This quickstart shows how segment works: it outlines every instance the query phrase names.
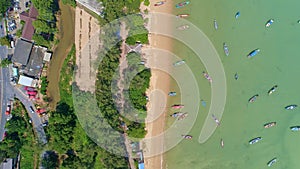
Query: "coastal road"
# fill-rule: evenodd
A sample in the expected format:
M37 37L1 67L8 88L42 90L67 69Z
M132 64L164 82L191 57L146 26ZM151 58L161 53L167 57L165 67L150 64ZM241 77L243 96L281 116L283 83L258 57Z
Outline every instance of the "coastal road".
M1 109L0 130L0 136L3 136L3 135L5 131L5 126L8 115L5 115L6 108L8 103L15 98L15 97L19 99L25 107L29 115L29 116L32 120L33 129L34 129L37 135L39 140L42 144L46 144L47 142L46 136L43 128L41 120L37 113L31 113L30 109L30 105L31 106L36 110L34 105L30 99L18 88L11 83L10 80L11 75L10 74L10 68L8 67L4 67L0 68L0 93ZM0 54L1 60L7 57L7 47L5 46L0 46ZM1 138L2 141L2 137Z
M173 38L179 40L195 52L204 65L209 75L212 77L213 81L211 84L211 102L208 114L205 121L201 131L198 139L199 143L203 143L209 139L209 138L214 132L217 127L217 125L212 117L213 113L220 121L225 107L226 101L226 94L227 90L226 83L226 78L224 69L218 53L209 39L201 30L190 22L184 19L179 19L172 15L160 13L150 13L150 28L149 32L152 34L156 34L165 36ZM185 30L179 30L176 28L183 25L189 25L189 28ZM170 23L170 25L163 27L158 23ZM199 73L194 72L195 75L204 76Z

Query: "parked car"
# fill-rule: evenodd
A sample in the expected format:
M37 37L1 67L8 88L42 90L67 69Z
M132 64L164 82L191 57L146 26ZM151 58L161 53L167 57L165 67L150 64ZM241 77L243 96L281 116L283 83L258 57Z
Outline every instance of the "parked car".
M30 109L31 113L35 113L35 112L32 106L30 106Z

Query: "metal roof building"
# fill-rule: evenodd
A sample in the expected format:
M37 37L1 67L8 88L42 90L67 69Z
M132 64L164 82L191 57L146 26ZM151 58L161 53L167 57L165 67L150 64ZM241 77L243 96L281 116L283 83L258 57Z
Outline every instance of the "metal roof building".
M33 43L29 41L27 41L23 39L18 39L16 43L16 45L13 57L12 56L12 61L18 64L25 65L28 63L29 55L30 57L31 50L33 46Z
M35 80L32 78L26 76L20 75L19 79L18 84L25 86L34 87L36 87L36 80Z

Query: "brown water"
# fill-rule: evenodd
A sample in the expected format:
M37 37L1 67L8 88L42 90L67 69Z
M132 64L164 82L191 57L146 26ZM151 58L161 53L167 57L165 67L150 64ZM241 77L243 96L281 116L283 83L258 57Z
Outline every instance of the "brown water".
M71 6L65 5L60 1L59 2L59 6L61 11L61 15L59 19L59 34L60 40L57 46L54 51L48 72L48 78L49 82L48 89L48 93L52 100L50 104L51 109L54 109L56 107L56 103L60 100L59 87L60 71L64 61L71 48L75 38L74 26L75 18L75 10L70 7Z

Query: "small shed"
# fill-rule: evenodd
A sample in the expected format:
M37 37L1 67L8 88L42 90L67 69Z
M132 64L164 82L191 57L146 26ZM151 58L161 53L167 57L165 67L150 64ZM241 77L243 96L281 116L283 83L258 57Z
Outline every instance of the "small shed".
M45 52L43 59L43 61L47 62L51 62L50 61L52 55L53 54L49 52Z
M19 79L18 84L25 86L34 87L36 87L36 80L32 78L26 76L20 75Z

